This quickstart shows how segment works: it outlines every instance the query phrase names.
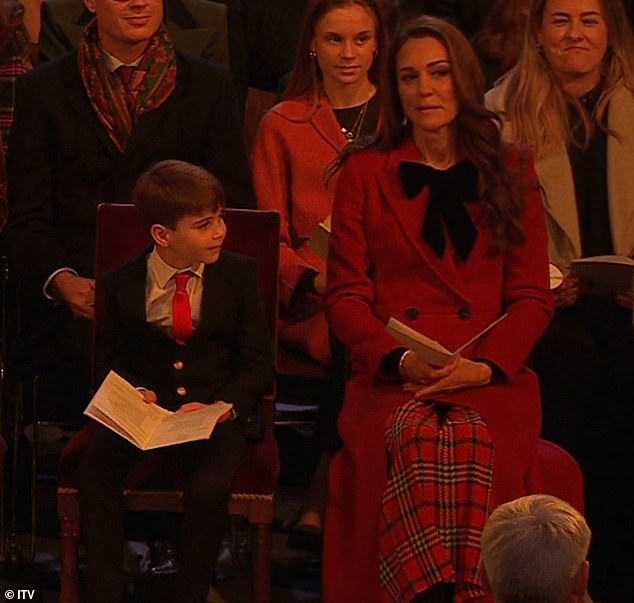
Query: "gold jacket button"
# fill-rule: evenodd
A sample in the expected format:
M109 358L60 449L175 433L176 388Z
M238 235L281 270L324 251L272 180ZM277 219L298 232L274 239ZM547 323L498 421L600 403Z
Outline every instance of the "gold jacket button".
M177 370L182 370L184 366L183 362L179 360L178 360L173 363L173 368Z
M187 392L186 388L181 386L176 389L176 393L180 396L185 396Z

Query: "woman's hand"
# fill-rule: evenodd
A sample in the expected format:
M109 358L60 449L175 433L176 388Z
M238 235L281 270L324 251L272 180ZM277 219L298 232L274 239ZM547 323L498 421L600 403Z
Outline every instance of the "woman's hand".
M402 360L399 366L399 371L402 378L408 383L419 384L425 384L439 380L449 375L455 368L460 357L455 357L452 361L443 367L436 367L429 364L419 357L414 350L408 350Z
M317 274L314 279L313 284L316 293L320 295L324 295L326 290L326 272L325 270L322 272Z
M405 391L410 391L414 392L414 397L419 398L426 397L432 394L451 392L467 388L486 385L491 382L492 374L492 370L490 366L483 362L478 362L458 357L453 365L453 369L449 374L426 385L422 388L413 383L409 383L404 387Z
M616 298L617 304L622 307L630 310L633 308L634 296L634 292L629 292L625 293L617 294Z
M579 278L571 277L565 277L561 285L555 289L553 291L555 302L555 307L561 309L569 307L577 303L582 294L582 283Z

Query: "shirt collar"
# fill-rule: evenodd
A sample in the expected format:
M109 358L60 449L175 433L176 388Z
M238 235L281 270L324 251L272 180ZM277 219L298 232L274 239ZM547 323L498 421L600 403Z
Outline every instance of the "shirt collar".
M130 63L125 63L115 57L104 49L103 46L100 46L106 60L107 66L110 72L115 72L120 66L138 67L142 59L143 55L139 56L138 59Z
M161 288L165 289L166 285L175 274L185 272L191 272L198 277L202 278L204 270L204 263L200 262L193 264L189 267L184 269L176 269L165 262L159 255L155 246L148 257L148 272L153 282Z
M597 104L600 97L604 90L604 82L600 81L597 85L578 99L581 104L590 112L592 112Z

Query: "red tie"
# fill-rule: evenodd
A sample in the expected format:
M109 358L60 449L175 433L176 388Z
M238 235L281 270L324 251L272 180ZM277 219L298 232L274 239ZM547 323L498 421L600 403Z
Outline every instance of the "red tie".
M193 327L191 313L190 301L186 289L186 285L189 279L193 276L192 272L176 273L174 276L176 287L173 297L172 304L173 337L182 344L193 335Z

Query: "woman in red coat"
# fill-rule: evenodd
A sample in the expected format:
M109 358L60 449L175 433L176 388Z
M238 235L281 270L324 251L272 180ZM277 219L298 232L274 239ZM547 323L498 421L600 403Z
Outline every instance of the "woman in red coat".
M324 602L428 601L473 601L484 596L477 574L480 532L491 506L525 494L524 481L540 430L540 403L537 379L523 364L552 316L552 295L549 290L545 227L539 190L529 150L502 146L495 118L483 107L484 85L478 62L466 39L450 24L432 17L422 17L407 24L396 37L389 54L383 123L378 146L349 156L340 174L334 204L328 268L327 315L334 333L349 348L351 373L338 426L345 446L332 462L330 474L332 492L325 525ZM454 351L505 313L506 317L444 367L432 366L387 333L384 326L392 316Z
M285 345L304 353L325 366L331 366L331 351L323 304L326 276L325 259L310 246L309 241L320 223L330 218L336 177L329 177L329 168L347 144L375 133L378 117L377 74L385 44L380 7L375 0L311 0L306 7L293 71L283 101L272 108L262 119L254 143L252 162L254 184L259 208L278 210L281 215L280 268L280 311L279 338ZM307 546L321 536L322 516L326 500L327 467L332 454L330 450L338 444L334 422L341 395L336 396L334 385L332 399L321 401L323 451L302 515L292 533L290 543L300 547Z

